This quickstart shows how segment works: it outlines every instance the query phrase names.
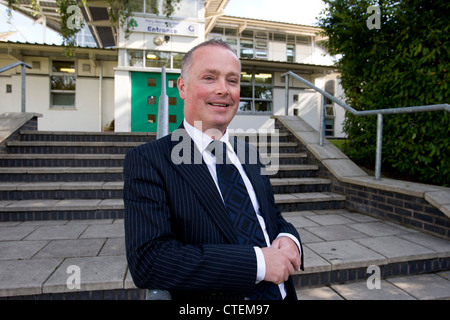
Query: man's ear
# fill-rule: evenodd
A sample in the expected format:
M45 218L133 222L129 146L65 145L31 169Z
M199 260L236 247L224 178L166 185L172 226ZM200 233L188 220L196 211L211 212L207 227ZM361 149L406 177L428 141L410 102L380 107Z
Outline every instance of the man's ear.
M179 77L177 81L177 88L178 86L179 94L181 99L184 100L186 96L186 84L183 78L181 77Z

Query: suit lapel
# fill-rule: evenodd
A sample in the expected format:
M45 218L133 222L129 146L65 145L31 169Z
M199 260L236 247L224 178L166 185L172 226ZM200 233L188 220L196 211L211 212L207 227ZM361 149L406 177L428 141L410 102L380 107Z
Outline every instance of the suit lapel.
M238 244L235 232L231 224L229 217L215 183L211 176L206 164L203 162L201 154L184 128L181 127L172 134L179 137L182 136L182 141L172 140L171 154L167 156L169 161L191 187L200 202L208 213L216 223L218 227L225 235L232 244ZM172 159L172 153L177 156L180 155L179 159Z

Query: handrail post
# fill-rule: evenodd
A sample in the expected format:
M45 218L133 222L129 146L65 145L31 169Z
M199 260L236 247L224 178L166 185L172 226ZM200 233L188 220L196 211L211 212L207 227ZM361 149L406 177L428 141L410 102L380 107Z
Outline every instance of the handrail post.
M326 101L326 97L323 95L321 95L322 100L320 112L320 126L319 130L320 132L319 145L322 146L324 145L325 127L325 119Z
M285 88L286 100L285 111L285 115L288 116L289 114L289 74L286 74L285 79Z
M383 127L383 117L382 113L378 113L377 116L377 134L376 149L376 153L375 174L375 180L380 180L381 178L381 169L382 151L382 147Z
M164 66L162 67L161 80L162 85L161 89L161 93L159 101L158 119L157 126L157 139L161 138L167 135L168 133L168 97L166 93L166 71Z
M26 65L24 64L22 64L21 69L21 83L22 87L21 92L21 110L24 114L26 111Z

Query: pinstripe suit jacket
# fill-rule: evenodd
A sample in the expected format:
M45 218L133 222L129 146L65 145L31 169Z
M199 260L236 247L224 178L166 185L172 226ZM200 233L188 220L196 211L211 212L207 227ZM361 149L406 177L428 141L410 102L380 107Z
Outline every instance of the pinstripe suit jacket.
M169 290L174 299L239 299L249 293L255 285L257 266L256 257L253 246L245 246L239 245L221 197L206 165L201 160L201 156L185 129L181 127L172 134L130 150L125 157L124 169L125 238L128 266L137 288L153 288ZM275 203L272 189L268 177L260 174L262 165L259 161L240 159L255 190L271 242L281 232L291 233L300 240L298 233L294 227L283 219ZM287 298L296 298L291 278L286 284L288 294ZM236 148L242 141L235 139L235 150L249 150L250 145L246 144L243 149ZM178 164L179 157L185 160Z

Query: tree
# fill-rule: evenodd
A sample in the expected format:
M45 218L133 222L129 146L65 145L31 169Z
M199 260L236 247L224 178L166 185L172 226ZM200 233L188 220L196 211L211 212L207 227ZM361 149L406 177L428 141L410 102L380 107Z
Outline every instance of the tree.
M404 0L400 1L386 0L374 1L362 0L324 0L328 7L318 20L324 34L328 39L324 44L332 54L342 54L342 58L338 61L337 65L341 73L341 82L348 104L357 110L367 110L448 103L449 99L450 39L448 16L450 2L446 0ZM450 186L450 116L447 111L425 113L394 115L384 116L383 145L383 168L397 177L427 183ZM376 117L356 117L347 113L343 129L347 134L346 151L351 158L359 164L372 167L375 161ZM374 11L367 9L371 6L377 6L381 11L379 28L371 28L367 21L373 19Z

